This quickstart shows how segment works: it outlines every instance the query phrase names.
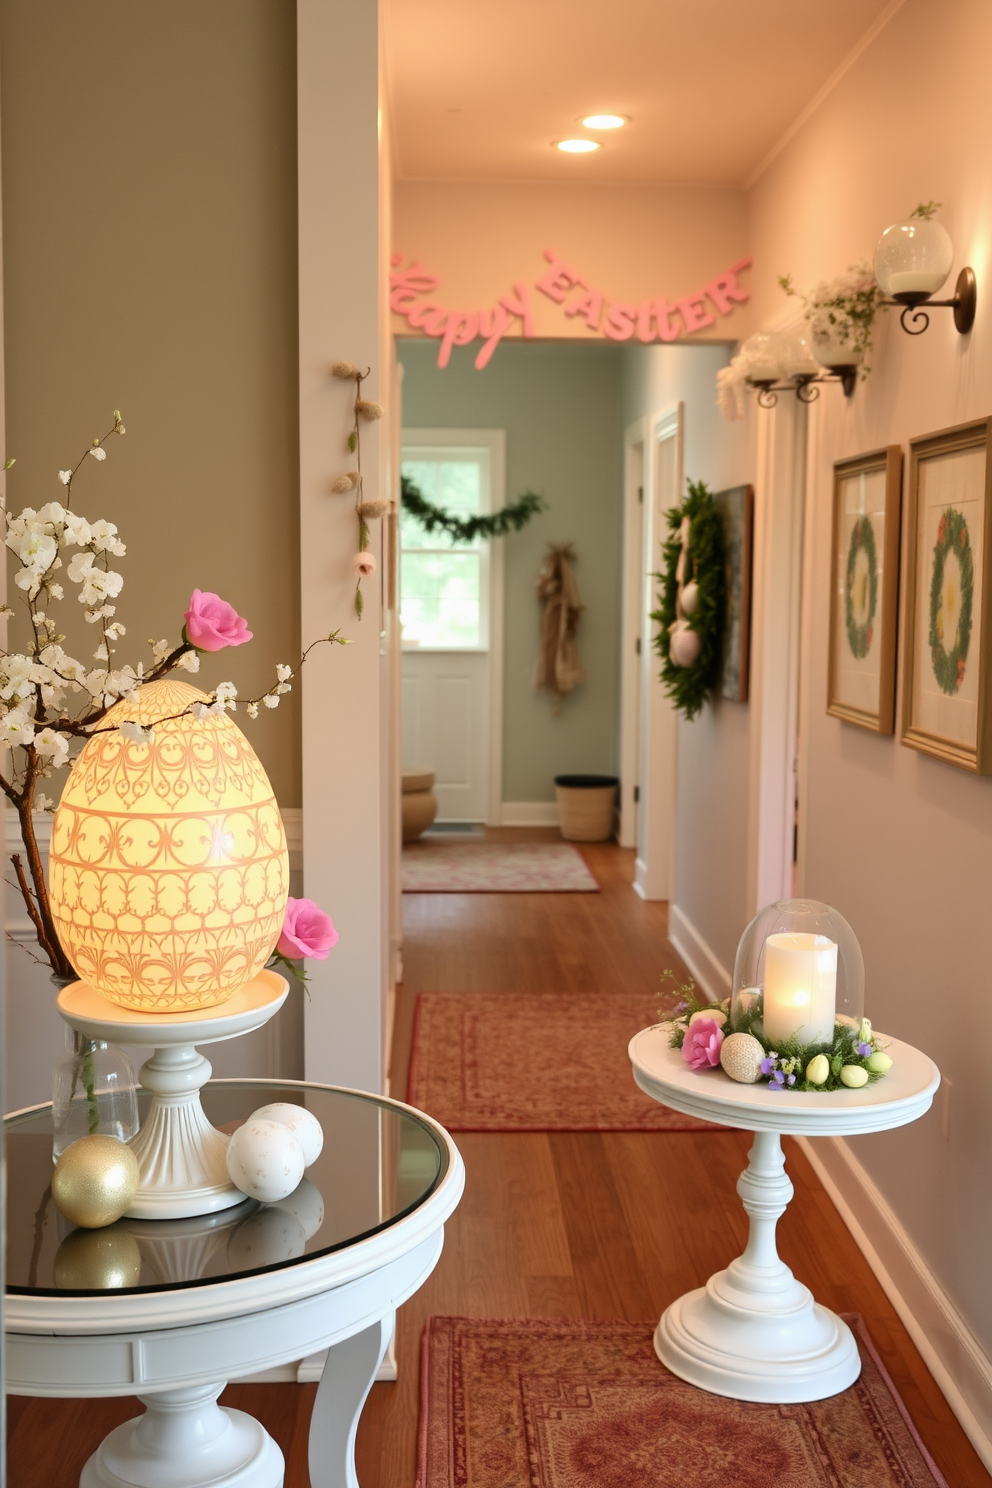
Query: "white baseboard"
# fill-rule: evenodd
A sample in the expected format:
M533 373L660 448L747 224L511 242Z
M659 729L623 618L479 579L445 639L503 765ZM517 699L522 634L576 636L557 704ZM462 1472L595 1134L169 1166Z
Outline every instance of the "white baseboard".
M298 1383L319 1382L322 1376L326 1350L309 1357L238 1379L236 1383ZM398 1378L394 1336L376 1374L375 1382L395 1382Z
M992 1473L992 1363L880 1191L842 1138L801 1138L797 1139L919 1351L960 1424L988 1470Z
M502 802L499 825L513 827L538 826L557 826L559 821L558 802L542 802Z
M697 983L711 1001L720 1001L731 993L732 975L723 965L701 934L678 905L672 904L669 909L669 939L686 964Z

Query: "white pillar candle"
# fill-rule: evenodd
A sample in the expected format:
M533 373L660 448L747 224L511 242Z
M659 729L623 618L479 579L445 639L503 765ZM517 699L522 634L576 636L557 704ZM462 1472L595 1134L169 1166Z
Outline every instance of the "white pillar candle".
M825 936L806 933L780 933L769 936L765 943L765 974L763 1008L763 1025L765 1036L773 1045L797 1036L804 1044L831 1042L834 1033L838 945Z

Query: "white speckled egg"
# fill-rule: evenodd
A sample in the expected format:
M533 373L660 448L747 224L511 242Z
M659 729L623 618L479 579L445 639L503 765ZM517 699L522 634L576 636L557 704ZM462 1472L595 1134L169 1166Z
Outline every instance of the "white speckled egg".
M283 1124L272 1120L260 1120L252 1117L233 1133L227 1151L227 1169L233 1183L244 1193L263 1202L272 1202L286 1197L293 1192L302 1178L305 1164L303 1148L291 1130Z
M315 1116L304 1108L291 1103L278 1102L266 1105L252 1113L251 1120L259 1119L278 1122L288 1127L298 1140L303 1150L305 1163L308 1168L321 1153L324 1138L321 1126Z
M760 1065L765 1056L765 1051L760 1042L749 1033L732 1033L722 1041L720 1052L721 1066L731 1079L739 1083L755 1084L761 1075Z

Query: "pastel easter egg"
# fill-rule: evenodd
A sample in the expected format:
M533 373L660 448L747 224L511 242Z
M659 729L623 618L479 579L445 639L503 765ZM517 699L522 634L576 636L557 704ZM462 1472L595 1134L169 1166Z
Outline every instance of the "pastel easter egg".
M846 1086L852 1089L861 1088L867 1084L869 1076L867 1070L859 1065L844 1065L840 1072L840 1080Z
M814 1056L809 1062L805 1072L806 1080L813 1085L820 1086L826 1083L830 1073L830 1062L824 1054Z
M301 1106L286 1102L276 1102L263 1106L252 1113L251 1121L256 1119L275 1121L288 1127L296 1137L303 1150L306 1167L315 1162L323 1147L323 1133L319 1122L313 1114Z
M868 1067L873 1073L884 1074L892 1067L893 1061L891 1057L882 1051L877 1050L869 1056L867 1061Z
M250 1119L233 1133L227 1151L227 1169L232 1182L244 1193L264 1203L270 1203L285 1198L295 1190L303 1176L305 1161L302 1146L287 1126L275 1121Z
M761 1076L760 1064L765 1057L765 1052L759 1041L750 1034L740 1032L731 1034L723 1040L720 1050L720 1060L723 1070L732 1079L739 1083L755 1083Z
M692 1014L689 1020L690 1026L696 1022L704 1019L714 1021L719 1027L723 1027L727 1021L727 1014L716 1008L712 1009L702 1009L697 1011Z

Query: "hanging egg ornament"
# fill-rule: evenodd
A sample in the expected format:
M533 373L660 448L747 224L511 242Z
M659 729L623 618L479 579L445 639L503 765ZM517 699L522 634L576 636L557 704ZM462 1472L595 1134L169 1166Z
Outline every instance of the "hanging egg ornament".
M124 1214L134 1199L139 1184L139 1164L130 1146L113 1136L94 1134L78 1139L64 1151L55 1166L52 1178L52 1196L59 1211L71 1224L90 1229L98 1229L112 1224Z
M685 615L691 617L697 609L699 598L699 592L697 583L694 579L684 586L680 600L682 610Z
M675 665L681 667L691 667L699 657L702 643L699 633L691 629L685 621L679 619L670 632L669 651L670 658Z
M731 1034L724 1039L720 1047L720 1060L721 1066L731 1079L739 1083L753 1084L757 1082L761 1075L760 1064L765 1057L765 1051L760 1042L751 1034L739 1032Z
M228 713L193 718L189 707L210 699L187 683L167 678L145 685L110 709L100 730L89 739L74 764L53 821L50 857L50 899L59 938L78 976L115 1003L144 1013L182 1013L222 1003L244 987L264 966L282 930L288 891L288 859L284 829L272 787L253 749ZM154 727L148 742L125 737L118 729L126 721Z
M305 1161L302 1146L289 1128L279 1122L252 1117L233 1133L226 1154L227 1169L231 1180L241 1192L264 1203L276 1202L287 1197L297 1188L303 1176Z

